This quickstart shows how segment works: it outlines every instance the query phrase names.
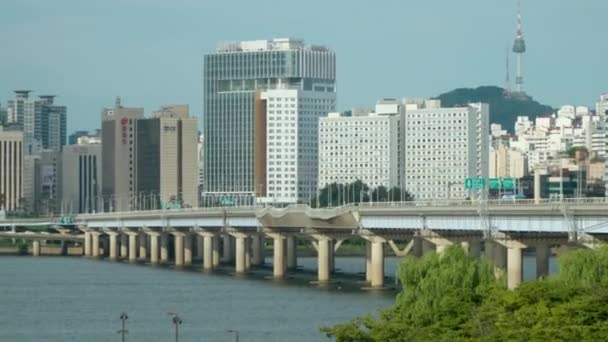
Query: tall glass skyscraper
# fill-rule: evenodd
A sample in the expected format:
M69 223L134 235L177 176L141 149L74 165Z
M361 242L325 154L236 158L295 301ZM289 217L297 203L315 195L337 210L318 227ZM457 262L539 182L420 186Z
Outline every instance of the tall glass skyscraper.
M335 53L324 47L305 45L303 41L291 39L275 39L273 40L247 41L223 44L213 53L206 55L204 61L204 164L206 181L203 191L204 200L213 203L253 202L286 203L306 202L316 194L318 167L318 118L336 109L336 72Z

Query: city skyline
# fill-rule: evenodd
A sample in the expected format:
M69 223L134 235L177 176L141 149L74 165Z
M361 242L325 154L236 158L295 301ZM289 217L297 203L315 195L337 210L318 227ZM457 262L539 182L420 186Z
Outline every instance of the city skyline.
M467 6L449 4L444 1L408 4L407 10L421 15L407 14L405 5L385 1L386 6L357 4L346 10L335 10L335 3L317 7L315 1L293 12L293 3L264 2L258 6L242 2L217 3L146 1L126 0L83 5L73 1L63 0L50 4L40 1L9 1L0 3L1 37L14 47L4 52L1 70L5 81L0 86L2 105L6 104L14 88L39 89L34 95L50 92L62 95L58 100L70 108L68 131L98 128L100 123L99 110L112 102L115 96L122 95L127 104L153 109L164 103L189 103L193 115L200 118L202 111L202 60L204 54L213 51L218 42L279 37L294 37L325 45L335 51L338 58L338 109L343 110L368 104L378 98L408 96L430 97L457 87L471 87L488 84L502 85L504 78L504 50L516 35L516 1L497 4L471 0ZM608 4L600 1L587 1L583 4L566 3L557 5L550 1L524 2L521 6L528 48L525 58L526 91L541 102L557 107L567 102L591 106L599 94L606 92L601 79L601 30L591 29L601 22L601 13L608 9ZM461 48L467 44L483 47L482 58L470 58L476 54L440 53ZM239 25L217 25L218 21L224 22L227 15ZM57 52L40 59L39 49ZM362 68L363 63L374 61L375 68ZM238 14L232 11L235 3L240 4ZM443 25L426 25L438 21Z

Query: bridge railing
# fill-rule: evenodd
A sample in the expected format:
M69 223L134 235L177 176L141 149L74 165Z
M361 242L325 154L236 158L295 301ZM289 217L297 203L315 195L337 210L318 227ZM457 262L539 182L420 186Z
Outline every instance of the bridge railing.
M572 204L581 205L585 204L594 205L608 204L608 198L604 197L590 197L588 198L542 199L538 200L530 199L502 199L480 200L429 200L419 201L421 200L398 202L363 202L358 205L362 207L374 207L378 208L393 207L406 207L404 208L414 207L478 207L485 204L492 206L540 206L553 205Z

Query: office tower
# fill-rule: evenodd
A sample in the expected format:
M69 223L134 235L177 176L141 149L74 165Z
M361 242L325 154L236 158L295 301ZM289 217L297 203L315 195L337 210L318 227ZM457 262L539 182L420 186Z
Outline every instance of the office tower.
M204 174L204 134L200 134L199 136L198 149L198 156L199 160L198 164L199 170L199 189L203 189L202 188L205 181Z
M150 204L150 198L160 202L161 207L198 207L198 193L199 175L197 150L198 144L198 130L197 119L189 116L189 110L187 105L171 105L163 107L158 111L152 114L151 118L137 120L137 173L136 182L137 208L143 208Z
M52 213L59 213L62 208L61 198L62 178L62 167L61 152L53 150L43 150L34 160L34 203L27 203L27 205L33 207L36 212L48 215ZM71 182L74 180L67 180Z
M252 202L256 196L260 202L276 202L293 203L299 200L305 201L316 191L318 170L317 161L318 118L335 110L336 103L335 64L335 53L324 47L305 45L303 41L291 39L274 39L223 44L215 52L205 56L204 69L204 89L205 183L203 195L216 203Z
M7 121L7 112L6 108L2 107L1 102L0 104L0 125L5 125Z
M101 160L102 152L102 148L101 144L76 144L65 146L62 152L63 173L62 178L62 212L69 213L91 213L101 211L101 203L99 195L102 188L102 165Z
M465 197L478 198L485 193L483 189L466 191L464 184L465 178L487 178L489 169L489 106L485 104L471 104L465 107L449 108L443 108L438 100L427 100L422 104L406 104L404 119L401 126L402 148L402 169L401 178L405 188L418 199L465 198Z
M7 123L19 125L23 129L24 135L25 143L28 148L27 154L32 154L31 147L40 145L42 149L46 149L60 151L65 144L66 139L67 117L67 107L55 104L54 101L55 96L49 95L40 95L38 100L29 97L31 91L27 90L15 90L15 99L8 101L7 116Z
M22 207L23 197L23 133L22 131L5 130L4 126L0 126L0 210L14 211Z
M320 119L319 128L319 189L323 188L329 184L335 183L348 184L360 180L371 189L383 186L387 189L398 185L398 153L399 149L398 134L400 116L401 112L399 103L395 101L383 100L378 103L375 111L331 113L326 117ZM386 110L387 105L392 105L392 110Z
M102 165L103 169L102 182L102 193L104 210L131 210L135 208L137 167L136 152L136 138L137 120L143 118L144 108L128 108L121 105L120 98L117 98L114 108L105 108L102 112Z
M67 106L58 105L54 103L55 96L51 95L43 95L38 97L42 103L40 112L40 116L36 118L36 122L35 135L37 139L41 140L43 148L49 150L60 151L66 143L67 125Z

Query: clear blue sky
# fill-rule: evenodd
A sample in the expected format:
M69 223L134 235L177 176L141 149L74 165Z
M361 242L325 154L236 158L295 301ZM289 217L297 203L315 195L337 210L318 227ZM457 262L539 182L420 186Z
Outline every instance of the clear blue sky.
M429 97L454 88L484 85L504 85L505 48L511 45L515 34L516 0L353 0L349 1L311 0L289 1L249 0L0 0L0 100L4 105L14 89L34 89L37 94L48 93L60 95L58 101L69 106L69 130L99 128L101 107L113 105L115 96L120 95L127 106L144 106L147 114L165 103L187 103L199 119L202 112L202 55L213 50L219 41L296 37L311 43L327 45L337 52L339 110L372 105L380 97ZM528 48L524 63L526 90L541 102L556 106L566 103L592 105L601 93L608 92L607 46L606 41L608 4L607 0L523 0L524 32Z

